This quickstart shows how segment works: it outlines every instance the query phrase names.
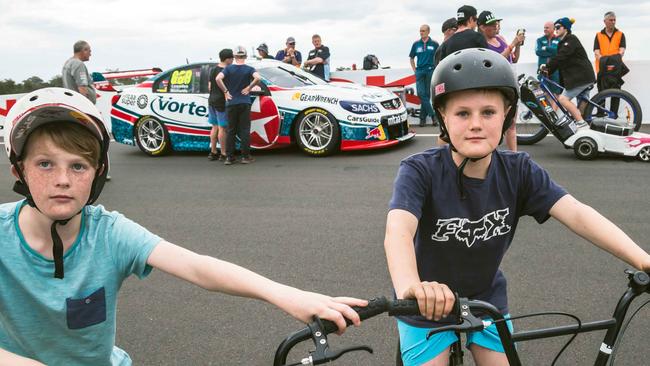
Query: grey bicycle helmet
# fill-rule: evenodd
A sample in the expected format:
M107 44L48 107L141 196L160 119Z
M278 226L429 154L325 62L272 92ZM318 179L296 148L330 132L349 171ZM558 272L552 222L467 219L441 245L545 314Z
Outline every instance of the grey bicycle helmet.
M443 140L450 143L445 123L437 107L443 104L443 99L453 92L474 89L499 89L506 95L510 102L511 107L505 118L502 134L511 126L513 118L516 112L517 103L519 96L519 87L510 64L503 56L494 51L480 48L472 48L458 51L449 55L438 64L432 77L432 100L438 118L441 122L440 126Z

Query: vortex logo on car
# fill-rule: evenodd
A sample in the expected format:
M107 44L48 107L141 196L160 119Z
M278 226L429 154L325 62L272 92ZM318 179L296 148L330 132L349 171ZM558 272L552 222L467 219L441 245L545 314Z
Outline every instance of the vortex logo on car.
M360 114L379 113L380 111L378 107L373 103L369 103L349 101L340 101L339 103L342 108L346 110L355 114Z

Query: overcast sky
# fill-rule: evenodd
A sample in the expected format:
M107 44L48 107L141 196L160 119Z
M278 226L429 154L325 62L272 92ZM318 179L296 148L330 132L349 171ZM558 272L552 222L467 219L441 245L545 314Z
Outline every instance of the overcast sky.
M62 64L72 55L72 45L79 39L87 40L92 46L92 57L87 64L90 71L121 70L154 67L169 68L183 63L216 59L220 49L241 44L250 49L265 41L273 54L283 46L288 35L297 39L297 49L305 55L311 48L311 34L321 34L325 46L330 46L332 67L361 65L363 57L369 53L376 54L383 66L406 67L411 43L417 39L420 24L431 24L433 38L441 41L440 26L444 20L455 15L457 8L466 2L452 1L406 1L385 0L329 1L314 0L308 1L282 0L250 1L207 1L69 0L0 0L0 78L21 81L31 76L38 76L46 80L60 73ZM541 35L544 22L566 16L577 18L573 28L592 58L594 34L603 27L602 18L605 11L614 10L617 14L617 24L625 33L627 40L626 58L630 60L650 59L650 1L609 1L563 1L506 0L490 2L490 10L502 20L502 33L510 42L517 28L526 28L528 37L522 50L522 62L535 62L534 40ZM484 10L480 3L467 2L479 10Z

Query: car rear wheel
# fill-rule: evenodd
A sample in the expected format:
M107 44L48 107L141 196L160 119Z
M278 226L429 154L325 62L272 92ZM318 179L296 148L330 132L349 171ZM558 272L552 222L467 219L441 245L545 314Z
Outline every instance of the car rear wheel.
M171 145L169 141L169 135L163 123L155 118L149 116L145 116L136 123L135 130L135 139L138 146L143 152L150 156L160 156L169 152Z
M306 153L313 156L324 156L332 154L338 150L340 143L340 132L338 123L334 117L324 109L316 108L311 108L301 113L295 125L295 135L298 146Z

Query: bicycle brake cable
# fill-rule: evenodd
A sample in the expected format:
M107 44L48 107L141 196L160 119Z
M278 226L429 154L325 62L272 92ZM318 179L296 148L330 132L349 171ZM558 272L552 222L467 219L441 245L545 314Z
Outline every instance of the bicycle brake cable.
M575 333L573 335L562 348L558 353L550 366L554 366L557 361L561 355L567 348L576 337L581 329L582 321L575 315L563 312L541 312L537 313L529 314L493 321L493 323L508 321L527 318L539 316L550 315L559 315L568 317L572 318L577 321L578 326Z
M616 341L613 347L613 352L612 350L610 365L614 365L615 357L624 334L627 328L636 314L644 307L648 304L650 303L650 300L647 300L647 301L640 305L631 315L623 325L620 331L620 335L618 336Z

